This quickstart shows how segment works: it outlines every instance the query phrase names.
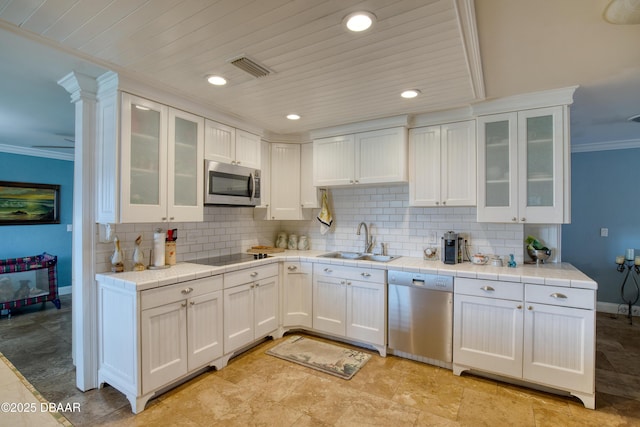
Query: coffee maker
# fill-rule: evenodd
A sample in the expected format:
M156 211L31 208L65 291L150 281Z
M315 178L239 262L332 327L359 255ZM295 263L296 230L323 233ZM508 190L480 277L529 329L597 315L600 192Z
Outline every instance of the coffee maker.
M453 264L462 263L463 259L464 247L464 238L460 236L456 232L451 231L444 233L442 240L442 249L441 247L442 261L446 264Z

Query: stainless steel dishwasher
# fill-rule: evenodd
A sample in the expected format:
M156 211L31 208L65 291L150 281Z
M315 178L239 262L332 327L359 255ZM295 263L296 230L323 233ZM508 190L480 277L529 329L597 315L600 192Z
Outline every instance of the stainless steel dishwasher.
M430 274L423 274L389 270L388 275L388 345L389 349L449 364L452 362L453 306L453 277Z

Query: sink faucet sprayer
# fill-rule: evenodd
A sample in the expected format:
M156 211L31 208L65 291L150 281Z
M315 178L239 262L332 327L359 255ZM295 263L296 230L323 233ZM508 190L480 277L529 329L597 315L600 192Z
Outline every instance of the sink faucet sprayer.
M369 229L365 222L361 222L358 226L356 235L360 235L360 231L362 226L364 226L365 230L365 248L364 252L366 253L370 253L372 249L373 245L373 240L369 233Z

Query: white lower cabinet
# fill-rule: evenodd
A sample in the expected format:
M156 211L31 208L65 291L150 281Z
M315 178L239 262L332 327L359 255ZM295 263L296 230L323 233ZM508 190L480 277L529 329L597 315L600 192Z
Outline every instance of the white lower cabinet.
M264 337L277 330L279 326L278 305L278 290L279 284L277 263L224 274L224 346L225 354L230 354L260 338Z
M314 264L313 281L313 329L322 332L371 344L382 355L386 355L386 301L387 297L385 271L376 269L319 264Z
M287 328L292 327L297 327L312 328L312 303L313 299L312 284L312 276L313 272L312 263L306 262L293 262L289 261L283 263L283 280L282 287L283 291L282 318L283 327Z
M126 395L135 414L141 412L149 399L161 389L199 369L208 365L217 366L223 354L223 327L222 276L213 276L206 278L193 280L142 291L127 290L107 282L99 282L99 366L98 370L99 384L108 383Z
M454 346L453 365L454 373L458 375L465 370L472 369L504 376L566 391L581 399L587 408L595 409L595 290L475 279L457 278L455 282L454 311Z

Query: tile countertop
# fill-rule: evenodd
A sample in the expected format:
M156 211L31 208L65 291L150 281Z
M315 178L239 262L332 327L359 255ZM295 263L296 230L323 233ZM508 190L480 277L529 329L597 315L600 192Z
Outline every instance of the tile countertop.
M139 291L237 270L283 261L310 261L328 264L363 267L369 268L445 275L449 276L504 281L589 289L597 290L597 283L572 265L567 263L536 265L531 264L519 265L515 268L475 265L468 262L452 265L445 264L440 261L429 261L413 257L400 257L390 262L381 262L327 258L317 257L330 251L312 250L306 251L288 250L265 259L255 260L219 267L196 264L186 261L162 270L147 270L139 272L132 271L120 273L101 273L96 275L96 280L126 289Z

